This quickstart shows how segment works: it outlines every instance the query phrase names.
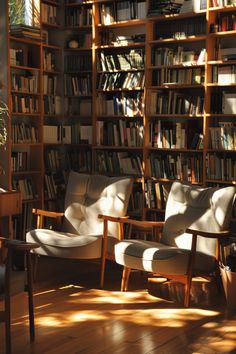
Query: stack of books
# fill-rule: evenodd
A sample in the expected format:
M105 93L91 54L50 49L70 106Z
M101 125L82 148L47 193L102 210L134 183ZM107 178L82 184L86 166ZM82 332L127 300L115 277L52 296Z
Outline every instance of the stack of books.
M148 15L151 16L166 14L170 14L179 13L182 5L184 2L184 0L163 0L159 1L151 0L148 12Z
M31 39L36 40L41 40L41 35L40 28L36 27L33 27L21 24L10 25L10 34L13 36L18 37L22 37Z

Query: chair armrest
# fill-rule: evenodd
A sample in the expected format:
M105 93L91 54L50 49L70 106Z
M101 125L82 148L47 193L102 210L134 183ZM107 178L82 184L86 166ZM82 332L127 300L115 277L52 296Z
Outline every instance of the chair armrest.
M101 218L105 220L127 224L138 226L144 228L150 227L150 228L154 227L161 228L164 226L165 222L163 221L150 221L140 220L130 219L129 216L121 217L116 217L105 215L100 214L99 216L98 214L98 218Z
M99 214L98 217L99 218L103 219L104 223L104 229L103 238L106 239L108 234L107 231L108 225L107 227L108 221L115 222L119 223L119 234L118 239L121 240L124 238L124 228L123 228L125 224L130 226L129 232L131 232L132 225L138 229L142 229L146 232L147 229L151 230L153 235L155 239L160 240L160 231L162 230L165 223L164 221L152 221L140 220L130 219L129 216L121 217L114 217L112 216Z
M195 230L190 228L186 229L186 232L191 234L208 238L223 238L229 236L230 234L229 230L227 230L216 232L211 232Z
M59 226L61 224L61 220L64 215L64 213L62 212L46 211L48 210L37 209L33 208L32 211L33 214L37 215L37 224L36 228L42 228L43 224L44 217L47 217L56 219L56 224Z
M32 210L33 214L40 215L42 216L55 218L59 217L63 217L64 215L64 213L62 212L57 212L45 210L39 209L34 209Z
M118 217L114 217L109 215L99 214L98 217L99 218L101 219L110 221L115 222L123 222L123 221L128 219L129 217L130 216Z

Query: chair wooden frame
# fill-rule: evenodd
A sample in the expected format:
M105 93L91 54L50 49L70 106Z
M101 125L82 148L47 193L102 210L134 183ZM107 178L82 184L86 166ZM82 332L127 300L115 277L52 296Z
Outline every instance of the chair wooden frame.
M10 299L11 295L11 286L12 258L12 254L14 251L23 252L26 256L26 261L27 283L25 289L28 294L29 325L30 336L30 340L34 342L35 335L34 316L33 293L33 287L32 266L30 250L38 247L38 245L18 240L11 240L1 237L0 236L0 241L7 250L7 254L5 262L5 269L4 296L4 310L0 311L0 321L5 323L5 339L6 353L11 354L11 303Z
M100 277L100 287L103 289L104 285L105 270L106 260L116 261L115 260L114 256L109 255L107 251L108 226L108 221L124 220L128 220L128 216L120 217L115 217L104 215L98 215L98 219L99 218L103 219L103 236L101 257L101 261L100 268L101 266ZM33 209L32 212L37 216L36 223L36 228L42 228L44 223L44 218L47 217L55 219L55 221L56 227L60 228L62 224L62 218L64 217L64 213L62 212L56 212L48 211L40 209ZM119 225L119 229L118 240L122 240L124 236L123 235L123 226L120 222Z
M216 265L216 278L219 283L220 275L219 263L220 261L220 241L230 235L229 229L227 230L215 233L208 232L191 229L186 229L185 232L192 235L192 242L191 249L189 252L189 258L187 270L186 274L177 275L169 274L156 274L168 279L172 279L181 283L184 284L184 306L189 308L190 298L190 294L192 279L196 275L193 270L195 258L196 253L197 237L200 236L208 238L217 238L215 255ZM124 224L128 224L140 228L148 228L152 230L152 235L159 241L160 239L161 231L165 223L164 221L143 221L131 219L118 218L107 216L99 216L101 217L108 222L108 221L117 222L120 224L120 228L123 229ZM131 268L125 267L123 269L121 285L121 291L127 291L128 287L129 277L131 272ZM205 277L207 274L198 274ZM123 236L123 230L122 233Z

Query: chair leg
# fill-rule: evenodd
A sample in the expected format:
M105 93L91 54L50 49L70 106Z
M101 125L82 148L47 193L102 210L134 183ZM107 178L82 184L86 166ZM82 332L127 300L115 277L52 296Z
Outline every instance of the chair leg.
M185 285L185 289L184 302L184 307L188 308L190 303L190 291L192 282L192 278L190 275L188 278L187 276L187 281Z
M11 354L11 306L10 302L11 286L10 280L11 264L11 251L8 251L8 254L6 268L5 288L5 307L4 311L5 329L5 340L6 350L6 354Z
M121 288L122 293L123 291L127 291L128 287L129 278L131 270L130 268L124 266L122 275Z
M105 268L106 264L106 258L104 257L102 257L101 262L101 266L100 281L100 288L103 289L104 285Z
M5 298L5 311L4 315L5 319L5 336L6 350L6 354L11 354L11 316L10 299L10 295L8 291L6 291Z
M33 254L31 254L32 262L32 267L33 281L37 280L36 279L37 270L40 256L36 254L31 253Z
M26 255L27 275L27 287L28 297L29 317L30 337L31 341L34 341L35 335L34 318L34 314L33 295L33 285L32 268L31 255L29 251L27 253L26 251Z
M222 283L220 269L219 262L216 266L215 274L216 280L216 284L219 295L222 291Z

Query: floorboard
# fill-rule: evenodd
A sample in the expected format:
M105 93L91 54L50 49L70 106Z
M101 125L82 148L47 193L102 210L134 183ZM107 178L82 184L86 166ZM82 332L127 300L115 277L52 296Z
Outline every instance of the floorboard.
M36 336L34 343L30 343L29 338L27 307L27 298L25 293L21 293L12 297L12 338L13 354L167 354L193 354L236 353L236 314L227 310L223 294L210 298L211 293L200 297L200 290L207 287L198 282L194 286L194 290L198 303L192 302L190 308L186 309L182 307L181 301L182 297L181 289L174 285L175 290L169 298L165 296L167 285L160 291L161 285L153 281L148 283L144 275L138 273L132 274L129 291L125 293L119 292L121 271L111 266L106 281L105 289L101 290L98 285L98 272L93 272L75 277L73 272L63 274L59 277L42 277L34 283L34 292ZM0 354L4 354L4 325L0 324ZM208 303L199 300L208 298ZM173 301L173 295L179 292Z

